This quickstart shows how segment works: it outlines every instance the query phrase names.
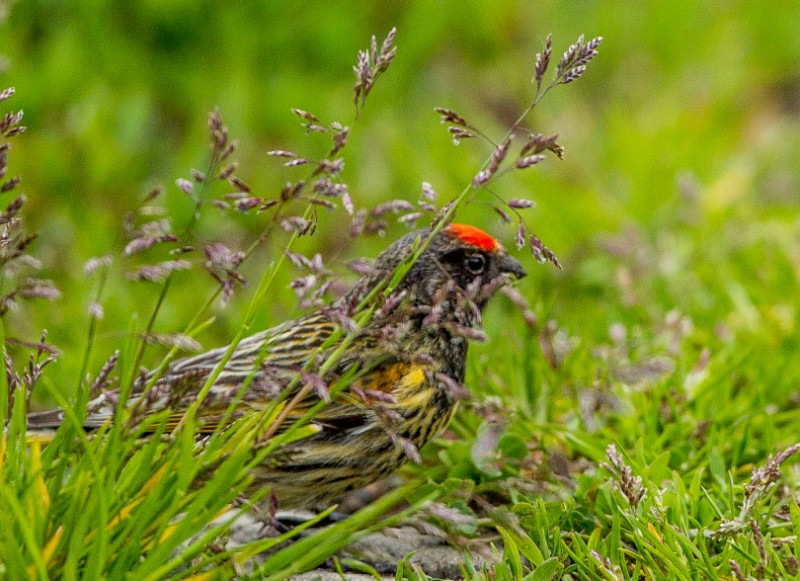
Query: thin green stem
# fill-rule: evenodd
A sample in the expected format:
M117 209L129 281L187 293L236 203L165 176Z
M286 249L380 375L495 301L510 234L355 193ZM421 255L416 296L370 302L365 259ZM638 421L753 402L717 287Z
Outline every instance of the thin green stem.
M87 373L96 336L97 324L97 317L90 315L89 325L87 335L87 340L83 355L82 362L78 377L76 388L76 393L80 394ZM100 275L100 277L95 295L94 303L99 304L103 293L108 276L108 268L104 268Z
M0 372L0 427L5 428L7 420L10 420L10 411L9 407L11 392L8 375L6 371L7 346L4 321L0 316L0 357L2 357L1 363L3 368Z

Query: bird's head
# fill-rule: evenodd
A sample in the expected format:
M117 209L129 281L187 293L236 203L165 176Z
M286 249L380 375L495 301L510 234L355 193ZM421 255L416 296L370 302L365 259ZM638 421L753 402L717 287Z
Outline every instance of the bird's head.
M418 304L430 304L441 290L449 286L457 290L470 292L478 305L482 307L497 290L512 280L526 276L526 272L518 261L509 255L503 246L493 237L479 228L463 224L450 224L434 236L429 245L414 264L398 288L400 290L413 288L414 302ZM430 229L422 229L409 234L397 241L378 257L375 266L382 271L391 271L414 250L416 239L423 240L430 235Z

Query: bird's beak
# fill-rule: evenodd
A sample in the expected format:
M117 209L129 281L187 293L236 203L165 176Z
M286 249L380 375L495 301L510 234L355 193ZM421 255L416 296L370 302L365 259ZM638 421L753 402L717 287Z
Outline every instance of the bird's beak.
M518 280L528 275L518 260L512 257L507 255L502 258L500 265L501 272L513 274Z

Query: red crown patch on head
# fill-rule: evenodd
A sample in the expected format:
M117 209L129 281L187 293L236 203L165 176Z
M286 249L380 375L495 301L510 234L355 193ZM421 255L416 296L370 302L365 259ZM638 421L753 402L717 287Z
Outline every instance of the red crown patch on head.
M486 252L491 252L497 250L498 246L497 240L487 233L480 229L470 225L460 224L451 224L445 229L449 234L459 239L465 243L476 247Z

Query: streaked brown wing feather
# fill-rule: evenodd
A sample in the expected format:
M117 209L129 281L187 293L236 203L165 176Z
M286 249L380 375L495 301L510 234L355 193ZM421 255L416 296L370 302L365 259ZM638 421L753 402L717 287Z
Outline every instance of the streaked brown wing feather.
M241 413L263 407L283 388L288 385L317 349L336 331L337 327L329 318L320 313L315 313L245 338L236 347L215 382L199 411L206 421L203 431L215 430L214 418L219 421L245 381L250 381L247 393L242 394ZM173 361L146 395L148 410L155 411L167 408L175 411L167 421L177 423L183 412L195 399L210 375L226 354L228 347L222 347L193 356ZM88 403L89 412L83 426L90 429L99 427L112 417L118 391L113 389ZM28 427L33 430L58 427L63 421L64 410L57 409L28 414ZM133 406L144 388L154 377L150 374L135 384L131 400Z

